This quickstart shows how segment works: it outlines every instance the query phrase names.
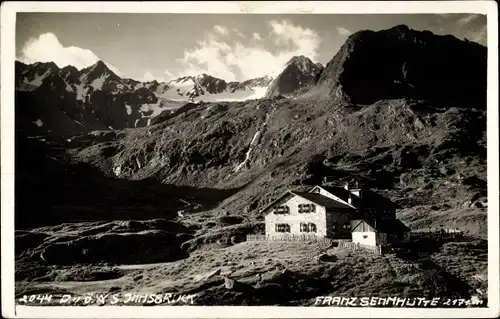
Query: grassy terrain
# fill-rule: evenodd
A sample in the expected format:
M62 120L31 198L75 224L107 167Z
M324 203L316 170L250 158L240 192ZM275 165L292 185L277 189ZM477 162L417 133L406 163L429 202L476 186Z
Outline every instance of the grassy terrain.
M29 267L31 274L36 273L37 277L18 281L16 288L17 297L27 294L50 292L59 292L83 297L90 293L121 294L183 294L194 295L194 305L313 305L317 297L326 295L352 297L372 296L441 297L470 298L477 288L486 289L487 252L485 242L467 240L467 242L450 242L430 254L422 254L414 260L405 260L393 254L380 255L342 250L315 243L291 242L245 242L228 246L218 244L208 245L191 253L187 258L178 261L156 264L132 265L82 264L67 266L44 265L40 263L20 263L20 267ZM236 280L232 287L225 286L229 280L223 277ZM326 253L326 257L316 258Z

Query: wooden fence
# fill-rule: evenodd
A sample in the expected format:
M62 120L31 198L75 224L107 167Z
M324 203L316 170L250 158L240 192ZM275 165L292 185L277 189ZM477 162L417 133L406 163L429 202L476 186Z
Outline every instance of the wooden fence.
M382 246L378 245L374 246L359 244L361 243L343 242L339 242L338 250L339 249L346 249L356 251L366 251L381 255L383 254Z
M461 230L457 229L447 228L429 228L427 229L423 229L411 231L410 236L412 238L453 238L463 236L465 232Z
M246 240L249 241L281 241L304 242L311 242L322 243L331 246L335 243L339 245L335 249L346 249L356 251L366 251L381 255L384 252L382 247L380 245L374 246L365 245L357 243L352 243L351 239L334 239L325 237L321 237L313 235L300 235L284 234L279 236L263 235L247 235Z
M351 240L349 239L333 239L325 237L322 237L314 235L302 235L284 234L279 236L263 235L247 235L247 241L287 241L312 242L323 243L329 245L331 245L336 242L346 242Z

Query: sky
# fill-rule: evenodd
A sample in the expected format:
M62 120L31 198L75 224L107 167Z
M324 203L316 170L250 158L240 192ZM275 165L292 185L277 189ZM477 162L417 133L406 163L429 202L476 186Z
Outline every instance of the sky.
M54 61L60 68L70 64L80 69L102 60L119 76L146 81L154 80L167 81L181 76L205 73L229 81L241 81L278 72L290 58L296 55L304 55L324 65L336 54L349 35L357 31L369 29L375 31L403 24L418 30L429 30L437 34L450 34L486 45L486 16L475 14L323 14L180 14L155 13L18 13L16 20L16 59L28 63Z

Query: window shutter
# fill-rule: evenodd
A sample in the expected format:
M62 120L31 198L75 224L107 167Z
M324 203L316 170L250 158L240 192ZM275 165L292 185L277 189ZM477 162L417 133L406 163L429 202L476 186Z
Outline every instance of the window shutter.
M290 228L291 229L289 224L276 224L275 227L275 231L278 232L290 232Z
M289 207L286 205L282 205L280 206L276 206L274 209L274 213L277 214L288 214L289 212Z

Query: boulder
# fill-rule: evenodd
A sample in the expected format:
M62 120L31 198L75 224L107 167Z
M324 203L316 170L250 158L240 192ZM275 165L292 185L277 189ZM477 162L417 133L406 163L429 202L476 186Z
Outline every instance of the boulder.
M195 275L193 279L194 282L205 281L221 273L221 268L218 268L206 273L200 274Z

